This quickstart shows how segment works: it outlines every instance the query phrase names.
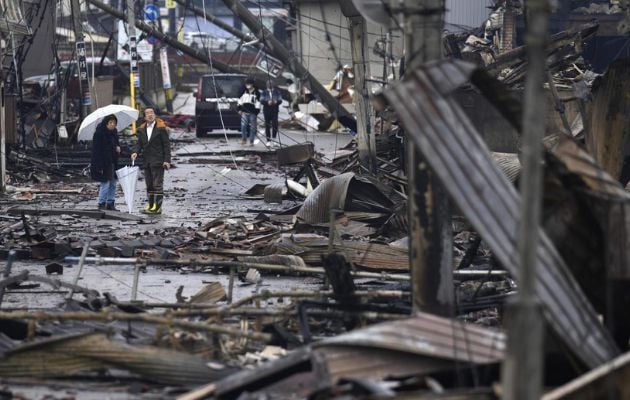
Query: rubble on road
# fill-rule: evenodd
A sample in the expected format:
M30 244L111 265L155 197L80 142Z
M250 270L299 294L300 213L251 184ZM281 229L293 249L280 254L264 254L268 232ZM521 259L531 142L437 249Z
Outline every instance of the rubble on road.
M184 399L321 399L357 399L366 397L495 399L501 396L500 365L506 358L505 305L517 295L521 266L516 256L521 197L516 188L521 171L518 137L522 131L522 106L515 94L522 90L527 59L524 46L500 53L483 37L466 33L446 37L453 59L424 64L384 91L375 137L376 174L361 166L357 142L322 149L310 132L323 126L316 103L301 107L306 113L291 122L306 125L306 140L280 144L279 148L233 146L228 138L194 140L184 131L173 143L181 170L174 172L167 194L179 213L157 217L92 209L97 185L87 180L87 147L10 151L10 192L0 200L0 259L7 261L0 280L0 376L7 383L62 384L79 380L107 388ZM548 104L556 110L544 141L544 210L536 256L535 294L547 327L544 360L551 366L544 377L552 389L544 399L593 397L627 393L624 381L630 328L628 319L629 196L623 186L627 132L623 119L626 62L616 62L602 78L588 71L581 57L583 43L597 32L598 23L587 23L553 35L548 48ZM409 234L406 150L415 145L456 206L450 224L453 236L453 314L442 317L413 309L412 298ZM514 151L497 150L471 115L488 105L504 119L503 140L515 132ZM189 116L175 115L167 122L177 131L191 128ZM464 92L485 100L466 109ZM354 91L347 78L339 99ZM86 278L94 269L106 284Z

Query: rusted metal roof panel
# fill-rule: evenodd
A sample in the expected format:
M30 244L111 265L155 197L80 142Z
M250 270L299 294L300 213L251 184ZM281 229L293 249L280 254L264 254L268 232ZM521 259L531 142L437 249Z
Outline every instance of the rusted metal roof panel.
M330 380L334 382L342 378L379 379L414 376L451 370L455 367L453 361L420 356L413 354L384 350L376 348L354 347L330 346L317 348L313 351L322 357L325 363Z
M502 361L505 353L505 336L502 332L481 327L453 319L449 319L426 313L420 313L412 318L373 325L365 329L357 330L328 339L324 340L313 345L315 349L334 346L357 348L373 348L404 353L433 357L440 359L464 361L481 364L496 363Z
M429 64L413 72L408 78L392 87L385 95L402 120L408 134L438 176L453 200L492 249L496 257L513 275L518 276L519 268L516 245L521 200L516 190L503 173L494 165L489 150L465 113L450 95L455 87L467 81L475 69L474 65L459 61L443 61ZM591 368L613 358L618 352L617 347L599 321L592 307L546 234L541 229L537 257L538 264L536 282L536 292L544 307L543 312L546 320L559 337L563 339L576 356Z

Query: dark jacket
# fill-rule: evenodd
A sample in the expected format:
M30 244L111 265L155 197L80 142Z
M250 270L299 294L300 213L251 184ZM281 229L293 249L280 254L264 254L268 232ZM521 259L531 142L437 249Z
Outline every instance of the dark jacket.
M117 169L118 161L118 154L115 149L119 144L118 131L109 131L102 121L97 127L93 136L91 162L90 168L91 178L100 182L105 182L113 179L113 169Z
M168 131L164 121L156 117L155 126L149 141L146 130L147 125L146 121L137 129L137 145L135 151L139 156L142 155L144 159L144 166L160 166L165 162L171 163L171 158L170 141Z
M282 101L281 93L275 88L270 89L265 89L261 91L260 101L262 104L264 110L270 109L277 110ZM273 103L271 106L269 103L270 99Z
M252 92L245 89L238 100L237 109L245 113L258 115L260 111L261 107L260 98L260 93L258 89L254 88Z

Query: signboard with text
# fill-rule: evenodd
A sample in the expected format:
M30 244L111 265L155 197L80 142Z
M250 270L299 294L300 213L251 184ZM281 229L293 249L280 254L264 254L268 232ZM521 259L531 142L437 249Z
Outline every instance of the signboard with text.
M170 89L171 87L170 72L169 68L168 61L167 49L164 47L160 49L160 56L161 68L163 84L163 89Z
M256 62L256 67L260 70L268 74L272 77L277 78L283 70L283 63L279 60L264 53L260 52L257 57Z
M130 68L133 75L134 83L134 87L139 88L140 86L139 74L138 61L138 55L136 42L136 38L137 37L133 36L129 38L130 54Z
M79 78L81 90L82 100L82 105L91 105L91 95L89 90L88 69L86 57L85 43L81 41L76 43L77 54L78 68Z

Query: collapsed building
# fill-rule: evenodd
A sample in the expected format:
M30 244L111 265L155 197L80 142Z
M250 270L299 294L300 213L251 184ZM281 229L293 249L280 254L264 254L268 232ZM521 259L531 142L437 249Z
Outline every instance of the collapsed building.
M375 143L376 174L366 173L355 143L330 155L316 152L313 144L295 144L257 158L240 151L239 164L261 168L260 164L275 162L284 170L282 179L249 187L242 197L269 205L295 201L297 206L270 211L258 210L255 217L229 216L208 221L193 229L185 228L128 236L114 229L91 233L89 240L65 234L54 216L77 226L93 219L118 219L135 224L141 218L114 212L13 205L2 227L3 252L8 264L0 288L0 300L14 292L36 290L43 284L66 292L62 308L51 307L37 312L2 310L0 376L9 381L28 377L37 380L84 377L92 383L129 377L165 397L198 398L348 398L381 397L493 399L501 396L500 365L506 358L505 303L518 292L519 261L515 257L521 198L516 188L521 172L520 151L523 106L521 99L527 62L526 47L514 42L506 48L506 35L492 20L483 32L444 37L446 59L408 71L403 80L391 84L376 100L382 105ZM547 51L545 164L542 233L535 251L539 264L535 292L548 328L545 343L545 383L552 388L544 399L624 397L629 325L627 318L628 204L626 165L625 101L627 66L623 59L609 64L605 71L593 72L583 54L603 24L589 21L551 35ZM453 215L453 275L456 311L450 318L413 310L409 268L408 184L403 148L417 144L457 208ZM41 194L90 197L80 188L57 185L57 176L81 176L81 162L61 168L46 159L16 152L12 174L25 186L17 195L32 199ZM207 282L199 292L186 298L179 290L173 303L138 302L136 295L144 270L157 267L207 276L228 275L228 283ZM129 302L78 284L83 265L133 265L134 291ZM46 275L23 271L11 273L10 264L17 258L46 261ZM261 283L276 274L292 278L299 290L265 290ZM202 153L196 162L230 166L232 158L223 153ZM257 287L251 296L234 298L236 285ZM78 263L76 279L72 284L58 275ZM76 161L79 153L70 151L60 154ZM315 288L304 288L306 279L316 279ZM93 371L107 371L106 375L86 376Z

